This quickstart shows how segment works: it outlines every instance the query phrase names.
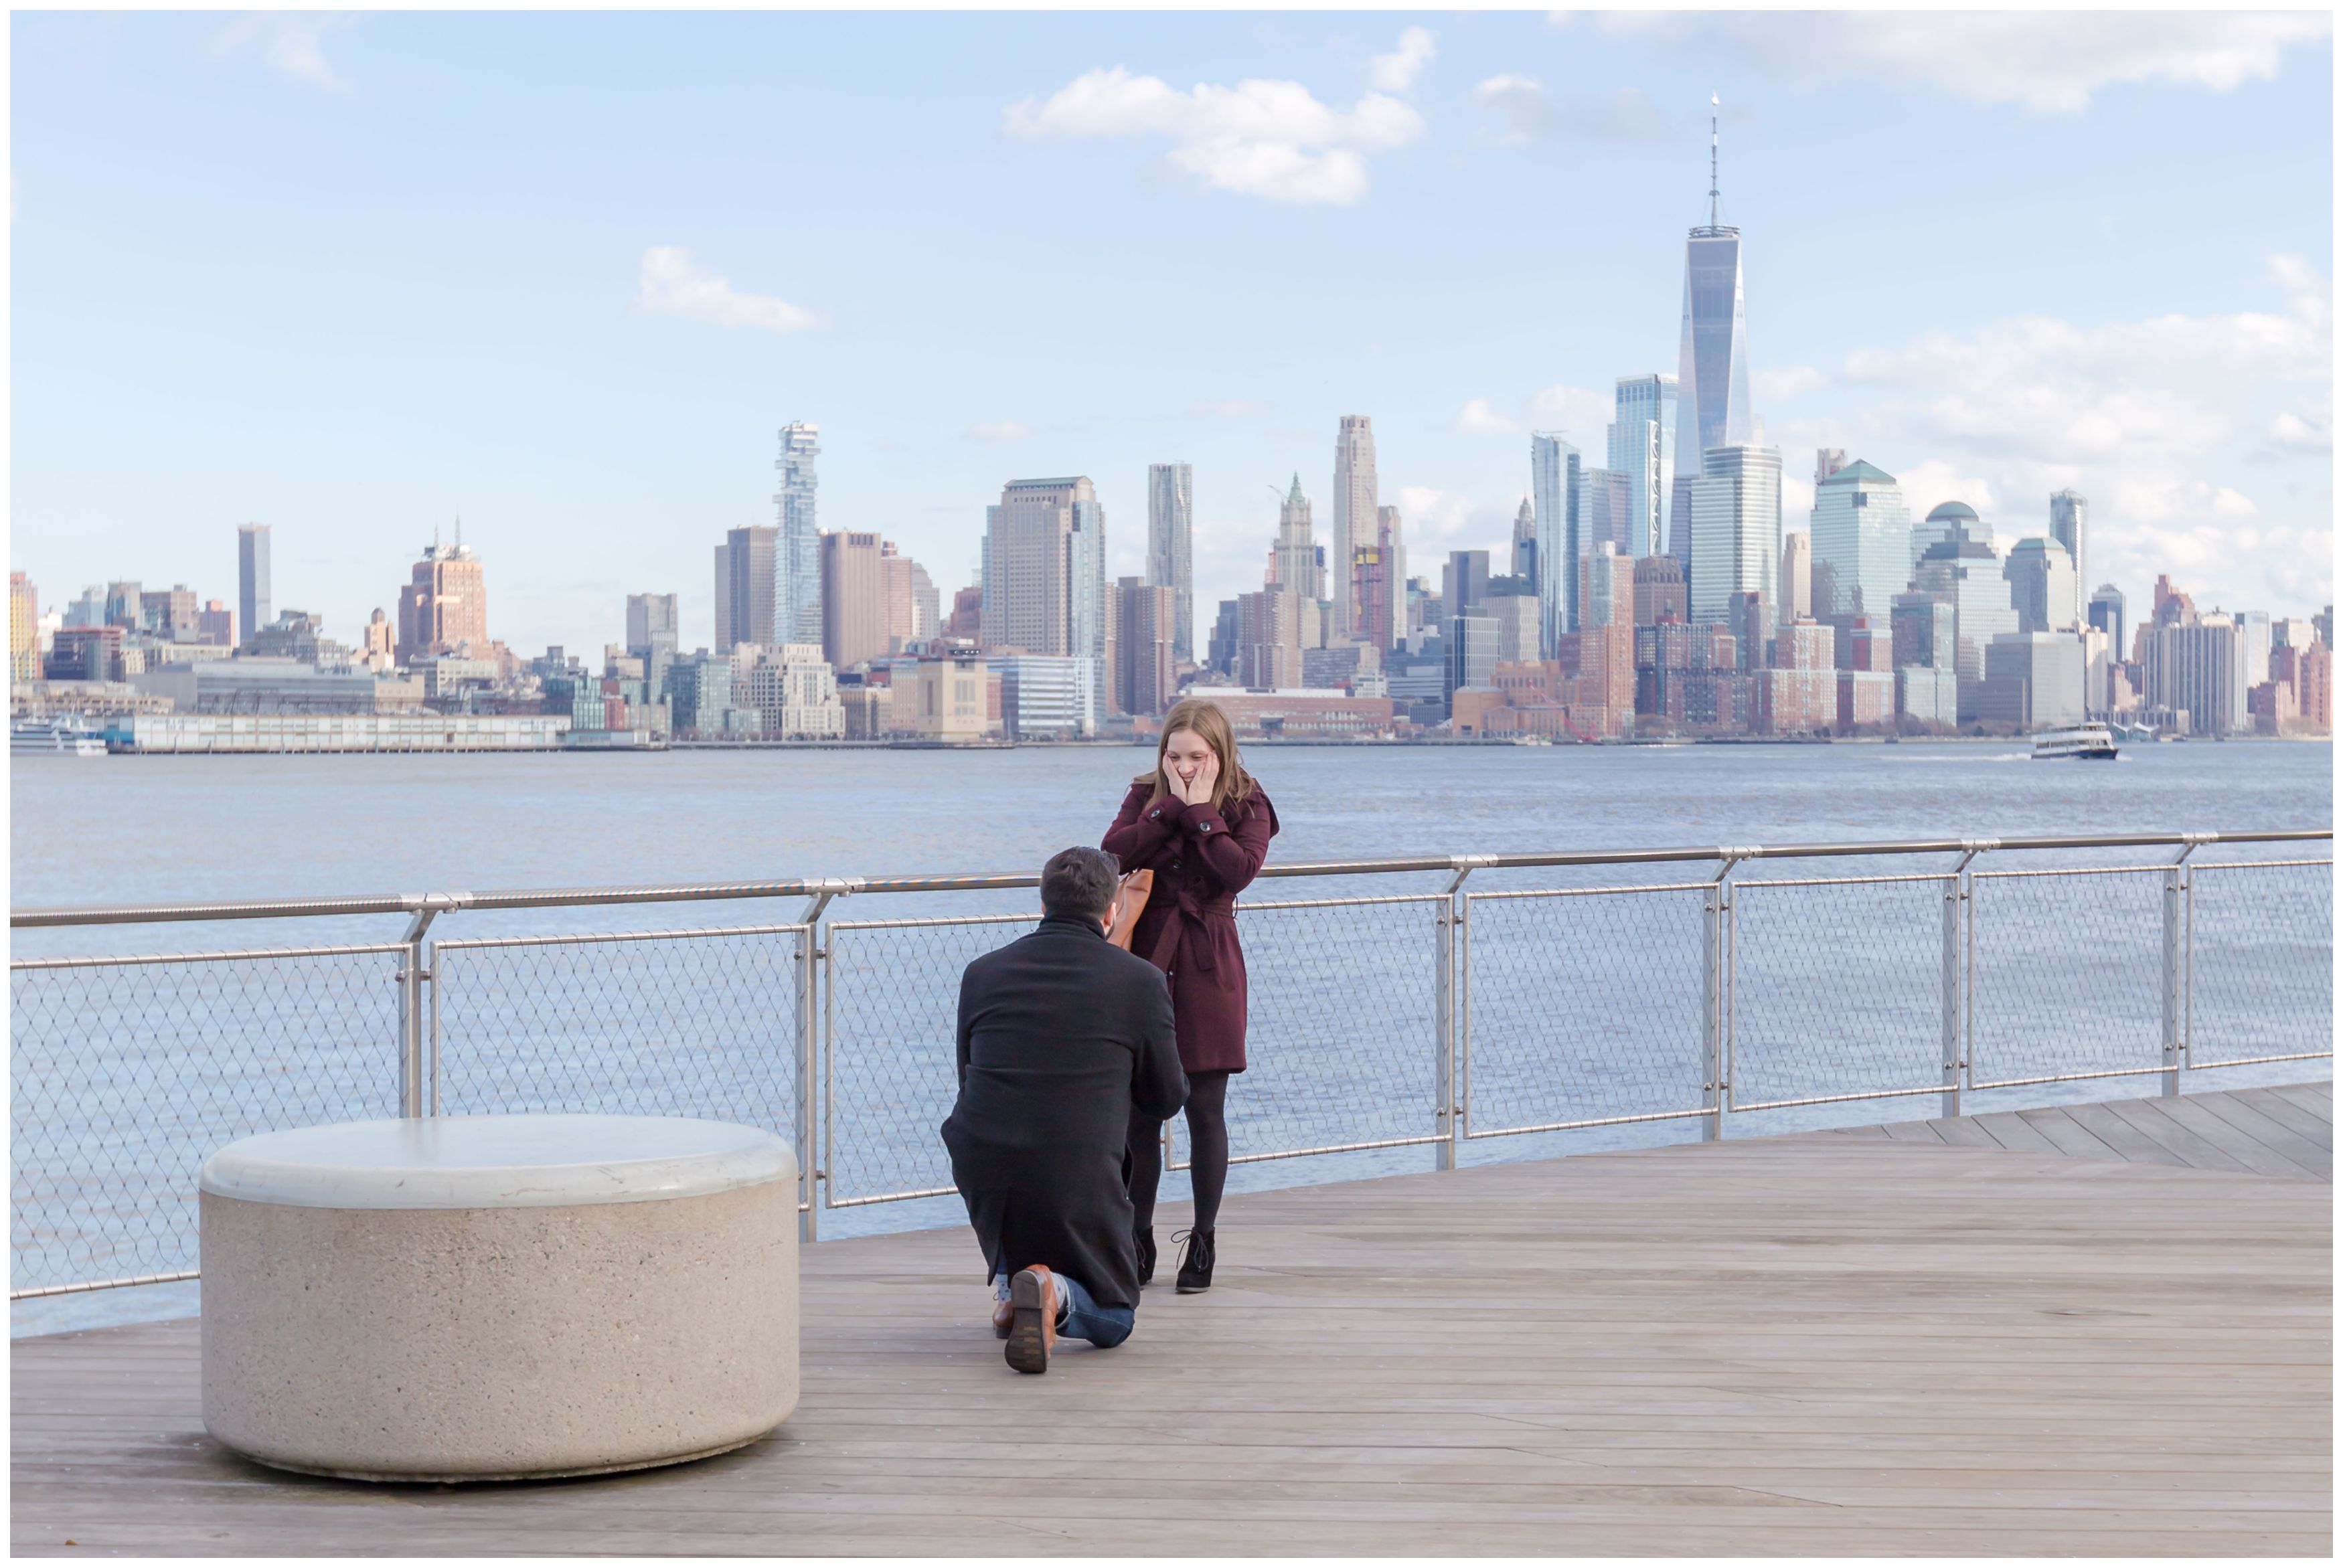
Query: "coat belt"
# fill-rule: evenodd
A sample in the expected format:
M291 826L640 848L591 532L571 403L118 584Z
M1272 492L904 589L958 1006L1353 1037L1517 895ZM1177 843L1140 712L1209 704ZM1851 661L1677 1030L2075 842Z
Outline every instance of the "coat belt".
M1201 900L1192 892L1182 892L1176 897L1173 919L1166 922L1156 941L1151 960L1158 969L1170 972L1182 945L1182 939L1192 931L1201 938L1207 934L1206 917L1211 914L1232 914L1232 899ZM1195 969L1204 972L1214 972L1216 966L1209 940L1195 943Z

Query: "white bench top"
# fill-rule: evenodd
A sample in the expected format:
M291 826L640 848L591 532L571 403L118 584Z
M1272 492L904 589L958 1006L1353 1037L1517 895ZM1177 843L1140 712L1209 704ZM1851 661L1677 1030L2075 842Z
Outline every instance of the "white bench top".
M297 1207L367 1210L501 1208L628 1202L702 1196L797 1177L796 1161L789 1143L769 1132L739 1124L681 1118L575 1114L392 1119L289 1130L246 1138L216 1151L201 1167L200 1190L217 1196Z

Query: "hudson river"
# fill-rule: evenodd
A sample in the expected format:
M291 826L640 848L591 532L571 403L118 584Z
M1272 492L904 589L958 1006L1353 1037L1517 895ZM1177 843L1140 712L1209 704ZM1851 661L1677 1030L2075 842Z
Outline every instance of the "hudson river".
M223 900L854 876L1033 871L1057 848L1097 839L1149 749L1076 746L965 752L786 749L535 756L15 759L13 765L12 907ZM2328 827L2334 789L2329 745L2242 741L2130 746L2115 763L2035 762L2023 743L1487 748L1261 746L1249 758L1282 819L1272 863L1513 851ZM395 1112L397 957L377 952L19 971L12 987L13 1271L18 1288L194 1268L190 1173L206 1151L248 1131ZM797 1114L792 935L463 948L465 938L793 922L795 900L449 914L431 930L442 1111L611 1110L727 1117L787 1129ZM1565 896L1474 902L1466 984L1473 1161L1696 1138L1703 1074L1703 902L1713 864L1476 873L1470 890L1577 890ZM1242 916L1252 993L1252 1066L1230 1100L1235 1152L1404 1144L1236 1169L1235 1189L1425 1168L1436 1099L1435 873L1264 881L1255 904L1342 899ZM1730 948L1734 1101L1754 1106L1940 1082L1944 879L1951 856L1764 863L1743 871ZM1978 1084L2096 1071L2138 1074L1975 1091L1971 1108L2154 1092L2162 1029L2162 873L2170 850L1986 856L1977 870L2093 869L2088 876L1980 878L1975 900L1970 1070ZM825 1236L960 1221L952 1199L870 1200L950 1184L934 1131L951 1098L951 1007L960 965L1023 929L1011 922L853 929L854 921L1028 911L1031 891L841 899L830 908L823 1061ZM2299 867L2197 874L2190 1035L2198 1064L2324 1049L2332 1040L2330 871ZM92 927L15 933L15 958L396 942L404 920L389 917ZM58 1296L16 1306L15 1332L194 1311L193 1282ZM1934 1093L1738 1112L1730 1135L1935 1114ZM2328 1062L2294 1060L2187 1075L2206 1085L2325 1078ZM2200 860L2326 857L2322 844L2200 852ZM1653 1117L1561 1133L1515 1130Z
M828 876L1033 870L1056 848L1097 840L1149 752L1137 748L1044 747L963 752L766 749L628 755L20 758L12 764L12 906L146 902ZM1248 759L1275 802L1283 829L1271 853L1278 861L1586 848L2325 826L2332 820L2332 747L2307 742L2173 743L2128 747L2115 763L2034 762L2022 742L1945 744L1256 748Z

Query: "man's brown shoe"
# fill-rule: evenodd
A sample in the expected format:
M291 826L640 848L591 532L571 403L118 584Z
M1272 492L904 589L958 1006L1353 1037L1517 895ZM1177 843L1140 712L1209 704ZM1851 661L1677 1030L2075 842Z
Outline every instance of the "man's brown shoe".
M1058 1283L1048 1267L1037 1266L1020 1271L1011 1281L1011 1326L1006 1340L1005 1361L1013 1369L1026 1373L1046 1373L1056 1334L1059 1301Z
M1013 1326L1014 1315L1013 1302L1007 1301L997 1301L992 1308L991 1323L997 1339L1005 1340L1009 1338Z

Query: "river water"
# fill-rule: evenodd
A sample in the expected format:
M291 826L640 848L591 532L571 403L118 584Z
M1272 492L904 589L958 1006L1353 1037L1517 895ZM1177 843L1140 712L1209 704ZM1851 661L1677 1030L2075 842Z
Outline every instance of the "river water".
M12 765L12 908L840 876L1030 871L1059 847L1096 840L1147 751L1106 746L960 752L789 749L537 756L16 759ZM2235 742L2134 746L2114 763L2041 762L2011 742L1657 748L1258 747L1248 758L1281 815L1273 862L1525 850L2328 827L2333 751L2327 744ZM770 939L606 948L566 968L547 949L445 953L445 1109L653 1108L787 1123L795 1098L772 1039L793 975ZM1471 955L1476 1128L1676 1109L1696 1090L1700 892L1681 890L1478 905ZM1252 918L1256 1065L1231 1099L1238 1152L1422 1133L1433 1059L1413 1043L1432 1037L1430 904L1271 911ZM1753 890L1740 900L1739 1099L1746 1101L1933 1081L1940 882ZM1994 1027L1995 1072L2127 1065L2157 1027L2156 881L2135 876L2087 881L2009 879L1979 890L1980 1020ZM950 978L1015 926L848 933L835 940L832 1183L850 1196L936 1183L932 1128L949 1097ZM127 998L17 986L12 1085L22 1199L26 1148L63 1164L96 1158L103 1128L63 1128L85 1103L172 1104L212 1053L207 1018L250 1019L192 990L158 1027ZM2293 872L2204 916L2207 1013L2236 1041L2292 1040L2324 1007L2332 934L2325 873ZM394 940L401 922L382 917L17 932L14 957ZM795 901L451 915L437 939L792 920ZM313 1083L280 1093L279 1120L378 1113L378 1019ZM191 1311L192 1283L19 1303L15 1332ZM1422 1147L1240 1167L1237 1188L1424 1167ZM1681 1140L1697 1129L1676 1121L1475 1144L1476 1160ZM836 920L1026 910L1031 893L842 900ZM1438 893L1445 878L1414 875L1263 882L1254 898ZM955 1221L949 1199L826 1211L825 1235ZM1596 875L1480 872L1475 889L1701 882L1713 867ZM1747 1130L1933 1114L1932 1098L1754 1114ZM107 1020L96 1045L27 1077L69 1010ZM74 1223L123 1230L122 1272L157 1265L134 1233L155 1215L102 1209ZM1773 877L1942 871L1943 859L1794 866ZM383 1008L382 986L269 1027L331 1035L336 1006ZM2153 1091L2152 1078L2044 1087L2036 1100ZM223 1133L190 1126L155 1158L183 1162ZM2326 1076L2322 1062L2207 1076L2276 1081ZM675 1054L649 1077L625 1054L645 1038ZM689 1000L651 1017L639 998L672 991ZM2147 857L2097 852L2066 864L2135 863ZM297 1052L269 1060L268 1072L303 1074Z

